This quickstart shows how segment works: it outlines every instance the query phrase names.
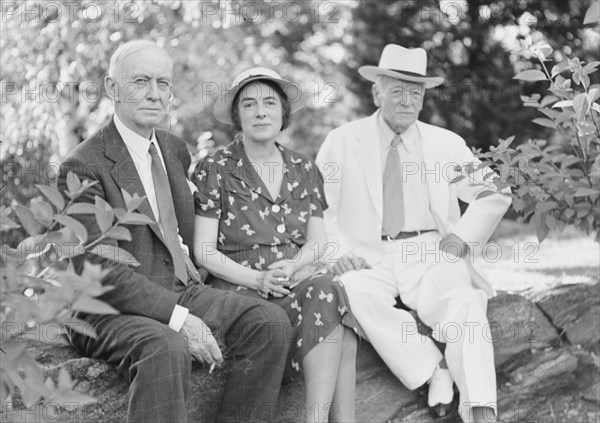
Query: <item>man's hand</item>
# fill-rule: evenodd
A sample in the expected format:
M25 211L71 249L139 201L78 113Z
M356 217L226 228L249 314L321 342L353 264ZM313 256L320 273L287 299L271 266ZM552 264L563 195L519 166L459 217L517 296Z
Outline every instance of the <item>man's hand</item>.
M462 240L459 236L453 233L449 233L444 237L440 240L439 249L444 252L458 257L462 257L466 255L469 250L469 248L466 242Z
M338 259L336 264L332 266L331 270L335 276L339 276L346 272L353 270L370 269L373 267L362 257L356 255L352 253L348 253Z
M192 355L199 363L209 365L213 364L220 366L223 362L223 357L220 349L210 329L199 317L195 316L189 313L184 323L180 333L184 336L188 343Z

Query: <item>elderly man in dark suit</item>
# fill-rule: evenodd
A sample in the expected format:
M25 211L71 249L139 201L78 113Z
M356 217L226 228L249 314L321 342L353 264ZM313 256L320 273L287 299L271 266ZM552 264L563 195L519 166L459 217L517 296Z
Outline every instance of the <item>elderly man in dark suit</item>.
M132 254L141 265L134 268L95 257L90 259L112 269L104 281L114 288L100 297L121 312L117 315L85 315L97 333L96 339L72 333L72 344L87 356L104 359L116 365L130 383L128 421L151 422L182 422L187 420L186 407L189 391L192 358L207 365L220 365L227 357L229 373L219 412L219 421L273 421L270 404L276 403L289 345L285 337L290 324L282 309L269 303L205 286L191 261L194 214L192 191L186 177L190 156L182 139L156 128L168 112L172 83L172 61L164 50L151 41L137 40L121 45L112 55L105 87L115 106L115 115L104 128L73 150L61 167L58 183L60 191L65 192L68 172L72 171L81 178L97 182L80 200L92 203L97 195L113 207L125 208L123 191L147 197L137 210L153 220L149 225L130 226L131 240L119 240L118 246ZM90 239L96 239L101 232L91 215L77 216L89 231ZM224 341L225 351L221 351L213 333Z

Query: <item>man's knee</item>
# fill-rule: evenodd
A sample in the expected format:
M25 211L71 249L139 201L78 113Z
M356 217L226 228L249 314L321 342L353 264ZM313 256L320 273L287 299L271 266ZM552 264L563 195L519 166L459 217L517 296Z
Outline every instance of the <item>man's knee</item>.
M185 338L180 334L167 327L162 330L158 331L153 335L141 341L142 357L148 357L159 358L179 366L186 367L191 365L191 356L188 344Z
M249 336L254 337L257 341L261 341L269 344L272 346L278 346L282 347L289 343L293 330L289 319L283 308L277 305L265 301L256 306L248 312L247 320L251 328L255 328L249 331Z

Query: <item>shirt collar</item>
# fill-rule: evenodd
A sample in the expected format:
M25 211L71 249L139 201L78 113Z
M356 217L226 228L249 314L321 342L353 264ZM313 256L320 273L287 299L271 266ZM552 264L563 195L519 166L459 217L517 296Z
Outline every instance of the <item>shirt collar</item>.
M153 142L154 142L157 149L159 148L156 138L154 128L150 139L141 136L130 129L121 121L117 114L114 114L114 122L117 129L130 153L140 159L146 160L151 140Z
M383 147L387 150L396 134L389 126L385 121L382 116L381 109L378 110L377 123L378 128L383 143ZM417 142L418 132L417 126L415 122L406 129L406 131L401 134L402 139L402 143L405 147L408 152L412 152L415 147L415 143Z
M247 165L251 165L247 156L244 149L242 140L238 138L227 146L224 150L224 154L229 155L233 158L237 160L242 159ZM283 146L276 141L275 144L276 148L281 152L285 166L290 166L297 165L303 162L302 157L296 154L292 151Z

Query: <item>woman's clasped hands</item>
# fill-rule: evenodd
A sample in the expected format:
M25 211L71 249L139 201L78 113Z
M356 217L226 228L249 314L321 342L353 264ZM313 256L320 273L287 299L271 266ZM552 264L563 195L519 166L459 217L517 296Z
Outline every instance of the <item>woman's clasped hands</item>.
M273 297L280 298L291 293L291 292L288 288L291 283L290 277L281 269L270 269L268 270L260 271L256 280L256 290L265 296L272 295Z

